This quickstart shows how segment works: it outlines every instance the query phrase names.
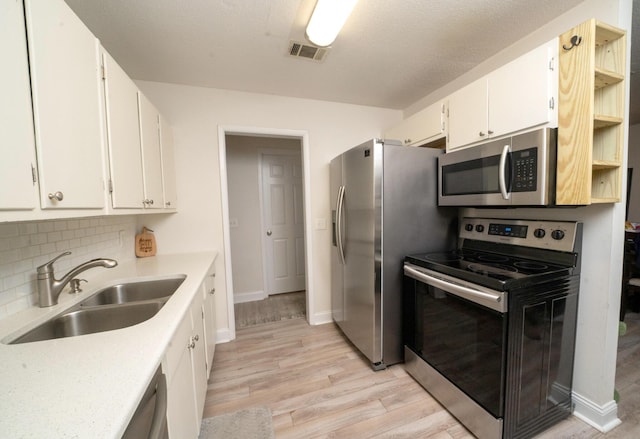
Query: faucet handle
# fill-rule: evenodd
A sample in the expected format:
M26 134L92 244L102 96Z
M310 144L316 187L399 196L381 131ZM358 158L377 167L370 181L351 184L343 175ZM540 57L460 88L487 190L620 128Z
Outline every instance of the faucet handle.
M42 265L37 267L37 273L40 274L46 274L53 273L53 263L59 259L64 256L70 255L72 253L67 251L57 256L48 262Z

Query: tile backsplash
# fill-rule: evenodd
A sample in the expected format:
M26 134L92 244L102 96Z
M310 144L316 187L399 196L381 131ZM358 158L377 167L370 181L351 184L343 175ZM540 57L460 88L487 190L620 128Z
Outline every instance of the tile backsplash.
M55 263L56 272L64 274L73 267L89 259L100 257L114 258L119 261L135 258L134 247L136 228L136 216L111 216L105 217L66 219L28 222L0 223L0 319L37 304L36 281L36 268L63 252L69 251L73 253Z

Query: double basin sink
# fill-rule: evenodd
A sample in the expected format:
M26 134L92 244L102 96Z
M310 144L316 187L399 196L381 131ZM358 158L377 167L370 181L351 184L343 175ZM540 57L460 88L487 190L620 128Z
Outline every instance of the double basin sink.
M155 315L184 281L185 275L164 279L121 283L103 288L88 298L61 314L45 322L10 342L9 344L16 344L76 336L124 328L144 322Z

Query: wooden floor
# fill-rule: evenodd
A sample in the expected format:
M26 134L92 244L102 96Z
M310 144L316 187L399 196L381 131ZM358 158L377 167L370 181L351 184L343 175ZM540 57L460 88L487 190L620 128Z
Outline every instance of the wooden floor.
M205 404L205 417L226 413L249 407L266 406L271 409L276 438L403 438L460 439L474 437L405 372L402 365L394 365L383 371L373 372L367 363L344 337L334 324L309 326L304 319L291 319L238 329L236 340L217 346ZM639 412L640 406L640 374L639 370L640 344L632 341L640 338L640 319L637 314L628 314L629 333L620 339L617 387L621 395L618 414L624 424L604 435L573 416L538 437L547 439L556 438L640 438Z

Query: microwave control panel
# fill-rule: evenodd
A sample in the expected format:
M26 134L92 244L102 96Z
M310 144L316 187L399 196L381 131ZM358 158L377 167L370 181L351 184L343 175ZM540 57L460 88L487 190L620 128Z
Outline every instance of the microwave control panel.
M537 190L537 169L538 165L537 156L537 147L515 151L510 155L513 162L513 177L512 192L529 192Z

